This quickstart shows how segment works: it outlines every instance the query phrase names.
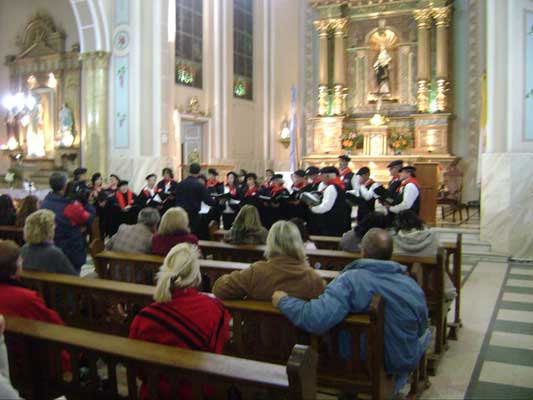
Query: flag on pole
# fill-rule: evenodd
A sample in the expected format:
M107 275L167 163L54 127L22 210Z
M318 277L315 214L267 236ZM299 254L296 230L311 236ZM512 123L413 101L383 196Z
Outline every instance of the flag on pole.
M296 108L297 92L296 88L293 84L291 87L291 94L290 117L289 125L290 137L290 167L291 171L295 171L297 168L297 140L296 136L297 132L297 119Z
M484 73L481 78L481 99L480 122L479 149L478 151L477 176L476 181L478 186L482 185L481 184L482 176L482 155L485 151L486 147L487 133L486 127L487 123L487 75L488 74Z

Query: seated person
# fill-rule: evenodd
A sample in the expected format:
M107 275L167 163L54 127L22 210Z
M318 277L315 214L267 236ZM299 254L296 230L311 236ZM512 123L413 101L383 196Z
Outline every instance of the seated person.
M344 233L340 242L340 249L349 252L359 252L360 250L359 244L366 233L373 228L378 228L385 229L388 224L388 219L384 214L373 211L366 215L354 228L349 231Z
M24 227L26 219L28 216L39 209L39 200L36 196L30 195L25 197L22 202L19 210L16 217L16 226L21 228Z
M16 219L16 211L12 200L10 196L3 194L5 195L0 195L0 225L7 226L11 226L15 225Z
M21 255L24 269L45 272L65 274L78 276L71 263L60 248L56 247L53 242L55 231L55 216L52 211L43 209L35 212L28 217L24 229L24 239L26 243L21 250Z
M133 225L124 224L120 226L118 232L110 238L106 245L106 249L112 251L128 253L135 253L150 254L152 247L152 241L153 235L157 230L158 225L161 219L158 210L148 207L139 212L137 224Z
M151 250L152 254L166 256L173 247L180 243L185 243L198 244L198 237L190 232L188 214L182 207L172 207L166 211L162 218L158 231L153 237Z
M224 241L233 244L265 244L267 239L268 231L263 226L257 208L249 204L242 207L234 221L232 226L228 232L224 236Z
M12 241L6 240L0 240L0 314L8 315L62 325L64 323L56 312L48 308L42 298L34 291L24 288L20 280L20 273L22 269L22 260L19 246Z
M308 231L306 222L300 218L293 218L289 220L291 221L290 222L294 223L298 229L306 250L316 250L317 248L315 243L310 240L310 236Z
M182 243L172 248L161 267L157 277L157 285L154 296L155 303L142 309L134 319L131 325L129 334L130 338L195 350L217 353L221 353L225 344L229 338L229 323L231 316L220 301L198 291L198 287L202 281L199 263L199 254L196 247L187 243ZM193 399L191 384L184 379L179 382L178 387L179 395L169 393L170 389L170 383L166 377L161 377L159 388L159 399L168 399L172 398ZM140 394L141 399L148 398L147 387L143 384ZM214 398L208 387L204 387L204 391L208 398ZM146 378L141 374L142 380Z
M323 291L325 287L325 281L308 265L303 244L298 228L290 221L277 221L270 230L267 239L265 255L266 261L259 261L252 264L249 268L220 277L215 283L212 290L213 294L222 299L242 299L269 300L275 290L283 290L301 298L310 299L318 297Z
M424 293L414 280L406 274L406 267L390 260L393 250L393 241L391 236L386 230L375 228L368 231L361 243L361 248L364 258L355 261L347 266L337 278L329 284L324 293L316 300L307 301L291 297L286 292L276 291L272 298L274 306L278 307L283 314L298 327L313 334L322 334L338 324L350 313L367 313L373 294L380 293L386 305L385 312L384 335L385 348L384 355L386 372L395 376L395 392L399 391L407 381L409 373L415 370L429 343L428 312Z
M0 399L20 400L19 394L13 387L10 382L9 369L9 365L7 355L7 350L5 344L3 336L5 328L5 321L3 315L0 314Z

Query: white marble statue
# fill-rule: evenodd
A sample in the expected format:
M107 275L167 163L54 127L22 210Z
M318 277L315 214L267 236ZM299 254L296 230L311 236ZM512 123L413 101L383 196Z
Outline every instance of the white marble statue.
M26 137L27 143L27 152L28 156L33 157L43 157L46 155L45 146L45 139L43 129L44 123L43 106L39 103L37 103L30 115L31 120L28 126Z
M60 127L60 134L61 136L60 141L61 145L68 147L72 145L74 139L73 132L73 127L74 123L73 114L70 108L65 104L63 104L61 109L59 113Z
M379 54L373 66L375 71L377 84L377 94L390 94L390 86L389 73L390 63L392 59L384 46L381 46Z

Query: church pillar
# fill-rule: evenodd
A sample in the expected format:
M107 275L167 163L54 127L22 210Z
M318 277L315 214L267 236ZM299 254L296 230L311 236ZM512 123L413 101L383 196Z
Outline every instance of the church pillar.
M430 9L414 10L414 17L417 22L418 36L418 40L417 75L417 103L418 111L423 112L427 112L429 108L429 102L428 89L431 79L431 62L430 39L430 33L432 17L432 10Z
M328 109L328 87L329 83L328 72L328 45L329 21L315 21L314 24L319 34L319 65L318 110L318 115L323 116L327 115Z
M436 72L437 94L437 111L447 111L448 105L447 97L448 85L449 85L448 52L449 29L451 16L451 8L449 7L439 7L433 9L433 13L436 23Z
M343 115L345 112L344 100L345 82L345 52L344 39L346 31L347 19L343 18L342 19L338 19L333 22L334 36L335 40L334 45L335 50L334 51L334 93L332 114L336 115Z
M82 156L82 164L91 172L100 172L104 176L108 175L107 151L108 145L107 141L108 133L108 72L110 53L101 51L82 53L80 57L82 64L82 123L83 127L81 140Z

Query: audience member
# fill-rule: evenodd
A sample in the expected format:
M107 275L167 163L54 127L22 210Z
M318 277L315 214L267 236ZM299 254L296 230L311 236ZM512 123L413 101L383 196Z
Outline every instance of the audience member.
M79 273L83 265L86 261L86 245L85 234L92 223L95 215L94 208L88 204L84 205L77 201L71 201L65 196L67 183L67 178L65 174L56 172L51 175L49 180L52 191L47 195L42 203L41 208L50 210L54 212L55 216L56 229L55 234L55 243L63 252L67 256L75 270Z
M265 244L267 239L268 231L263 226L257 208L249 204L244 206L243 206L237 215L229 231L224 236L224 241L234 244Z
M7 351L4 340L5 322L3 315L0 314L0 399L19 400L20 398L19 394L12 386L9 380L9 367Z
M293 218L289 221L293 223L294 223L298 229L306 250L316 250L317 248L315 243L310 240L310 236L308 231L306 222L303 219L299 218Z
M349 231L343 234L340 243L340 249L349 252L360 252L360 243L365 234L372 228L377 228L386 229L388 222L387 218L384 214L377 212L369 212L359 224Z
M19 210L16 217L16 226L21 228L24 227L26 219L31 214L39 209L39 200L36 196L30 195L24 198L22 202Z
M161 220L161 223L157 233L153 235L151 249L152 253L157 255L166 256L175 245L182 243L198 244L198 237L190 232L189 223L189 218L187 213L182 207L173 207L166 211Z
M157 276L157 285L154 297L155 303L141 310L131 324L129 336L131 338L196 350L221 353L225 344L229 338L229 322L231 317L220 301L199 292L197 288L201 284L202 280L198 258L199 254L196 247L187 243L182 243L174 247L166 257ZM193 399L191 383L183 379L177 384L180 399ZM170 383L166 377L160 377L158 399L169 399ZM144 399L148 397L147 388L144 383L141 388L140 398ZM204 395L209 398L214 398L210 387L204 387ZM146 376L141 373L141 379L146 382Z
M31 270L72 275L78 275L69 260L59 248L55 246L53 242L55 231L55 216L52 211L43 209L37 211L28 217L24 229L24 238L26 243L21 250L21 255L24 269Z
M0 225L9 226L15 225L16 219L16 211L11 198L9 195L4 194L0 196Z
M131 253L137 253L150 254L152 247L152 241L153 235L156 231L161 218L159 212L155 209L150 207L144 209L139 212L137 223L134 225L121 224L117 233L110 238L106 245L106 249L118 252Z
M316 300L307 301L292 297L281 291L276 291L272 298L273 304L280 309L283 314L297 326L310 333L321 334L329 330L343 320L347 314L366 312L374 294L380 294L386 304L384 332L385 336L385 350L384 359L386 372L395 376L395 391L398 392L408 380L409 373L415 370L429 342L430 334L428 328L428 311L424 293L417 283L406 274L406 267L390 260L393 250L393 241L391 236L386 230L375 228L368 231L361 242L361 250L364 258L355 261L346 267L338 277L328 285L324 293Z
M267 261L259 261L252 264L249 268L220 277L213 286L213 294L222 299L241 299L246 298L260 300L269 300L275 290L283 290L301 298L310 299L318 297L323 291L325 287L325 281L308 265L303 244L298 228L290 221L278 221L273 225L268 234L265 255Z

